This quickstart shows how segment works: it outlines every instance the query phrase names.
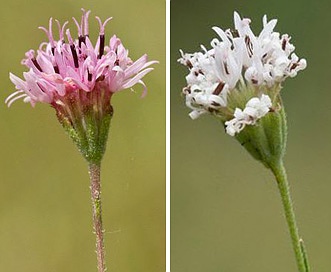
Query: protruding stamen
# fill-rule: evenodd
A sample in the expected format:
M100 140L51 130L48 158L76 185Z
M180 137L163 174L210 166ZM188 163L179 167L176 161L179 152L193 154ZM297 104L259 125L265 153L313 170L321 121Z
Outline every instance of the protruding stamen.
M245 42L248 52L249 57L252 57L253 53L253 45L249 37L250 36L245 36Z
M73 44L71 44L70 47L72 54L74 62L75 68L78 68L79 66L77 53L75 47L75 45Z
M39 64L35 58L32 58L31 60L37 69L41 72L43 72L42 69Z
M81 44L84 43L85 45L86 37L84 36L79 36L78 40L79 42L79 46L81 49Z
M112 19L112 17L108 18L103 24L101 20L97 15L96 18L99 23L100 30L99 31L99 37L100 41L99 52L98 58L101 59L101 58L104 53L105 40L105 36L104 33L106 24Z
M282 42L282 48L285 52L287 42L288 41L284 38Z
M78 57L74 43L70 33L70 30L68 29L67 28L66 33L70 46L71 52L73 57L75 68L79 68Z
M101 34L99 38L100 40L99 52L98 59L102 59L101 58L104 53L105 38L104 34Z
M186 62L186 66L190 69L194 68L193 67L193 66L190 60L187 60Z

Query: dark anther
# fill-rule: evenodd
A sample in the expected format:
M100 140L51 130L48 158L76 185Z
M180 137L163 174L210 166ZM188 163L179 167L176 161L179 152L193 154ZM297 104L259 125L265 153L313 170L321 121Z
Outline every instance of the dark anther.
M224 66L226 74L229 75L230 74L228 68L228 66L226 62L224 62Z
M71 46L70 44L70 48L73 56L75 68L78 68L79 66L78 62L78 58L76 50L74 44L72 44Z
M102 75L96 79L96 82L102 81L106 78L104 77L106 76Z
M196 71L195 70L194 74L196 77L200 74Z
M55 73L59 74L59 67L57 65L53 67L55 72Z
M32 58L31 60L37 69L41 72L42 72L42 69L35 58Z
M184 87L182 90L182 93L185 94L190 94L191 92L191 91L190 87L186 86L188 87Z
M81 47L81 44L84 43L85 45L86 37L84 36L79 36L78 41L79 39L79 47Z
M225 85L225 83L221 81L213 92L214 95L219 95L222 91Z
M282 44L282 49L285 51L287 41L285 40L287 39L283 39Z
M249 36L246 35L245 37L245 41L249 56L250 58L253 54L253 45L249 37Z
M251 80L253 84L257 84L259 82L255 79L253 79Z
M212 101L211 104L212 106L219 107L222 105L214 101Z
M186 62L186 66L190 69L194 68L193 67L192 63L188 60Z
M291 71L300 65L298 64L300 63L293 63L291 67L290 66L290 71Z
M203 71L200 69L199 69L198 73L202 74L203 75L204 75Z
M88 70L88 81L92 81L92 75Z
M265 53L262 57L263 59L267 57L267 53Z
M51 51L54 57L55 47L53 47L52 46Z
M100 41L99 52L98 59L102 59L101 58L104 53L105 37L103 34L101 35L100 36Z
M115 66L119 66L119 60L117 59L114 64Z

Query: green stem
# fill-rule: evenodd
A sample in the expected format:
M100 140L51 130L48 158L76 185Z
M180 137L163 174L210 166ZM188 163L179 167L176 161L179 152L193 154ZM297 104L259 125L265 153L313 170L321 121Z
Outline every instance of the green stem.
M105 259L105 254L103 238L102 218L101 199L101 194L100 171L100 164L90 163L89 166L90 183L91 195L93 211L93 226L94 232L96 236L96 246L97 262L98 272L106 272Z
M303 246L302 240L299 236L298 229L296 223L292 202L289 189L289 185L285 169L282 162L276 165L273 165L272 170L276 178L283 205L288 226L290 234L295 255L298 268L299 272L308 272L309 270L308 260L306 254L303 250L302 244Z

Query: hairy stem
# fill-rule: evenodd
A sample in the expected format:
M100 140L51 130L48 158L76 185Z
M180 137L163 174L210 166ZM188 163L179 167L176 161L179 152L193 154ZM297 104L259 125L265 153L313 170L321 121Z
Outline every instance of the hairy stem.
M303 246L303 240L300 238L296 222L294 211L289 189L289 185L285 169L282 162L271 168L276 178L283 205L284 210L290 234L295 255L298 268L299 272L309 272L309 266L307 256Z
M96 246L97 262L98 272L106 272L105 261L105 257L104 259L105 254L103 238L102 218L101 197L100 169L100 164L90 163L89 166L90 184L91 194L93 213L93 226L94 232L96 236Z

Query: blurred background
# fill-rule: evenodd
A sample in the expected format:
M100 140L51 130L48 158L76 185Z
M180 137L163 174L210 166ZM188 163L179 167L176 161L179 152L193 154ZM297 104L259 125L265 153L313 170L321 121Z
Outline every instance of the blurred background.
M106 33L107 38L116 33L129 50L132 59L137 59L146 52L151 59L159 60L160 64L154 65L155 70L143 79L148 87L148 95L141 100L141 86L135 87L135 93L128 90L115 95L112 100L115 113L112 121L109 141L102 167L102 192L107 271L138 272L165 271L165 5L164 1L142 0L138 2L133 0L113 1L34 0L28 1L6 1L0 11L1 39L1 102L15 89L8 76L10 71L21 77L25 68L19 64L26 51L37 48L47 38L37 26L47 26L50 16L63 22L69 20L72 31L76 36L76 28L70 17L81 18L80 8L91 9L90 24L91 40L96 41L98 25L94 17L99 15L102 20L112 16L113 20L107 25ZM71 272L76 271L84 272L96 271L95 242L92 232L92 221L89 182L86 163L57 120L53 109L44 104L39 104L34 108L18 100L8 110L3 101L0 110L1 143L0 177L0 271L12 272L21 271Z
M285 159L300 232L304 239L313 271L324 272L331 271L331 180L330 176L331 162L331 83L330 79L331 43L331 18L329 14L331 7L331 1L260 1L222 1L212 0L196 1L183 0L171 2L171 262L172 272L188 271L193 272L296 271L296 267L280 199L273 176L261 164L256 161L231 137L225 134L223 128L215 118L204 116L194 121L188 117L189 110L184 104L184 98L180 95L188 70L175 62L180 56L178 49L182 49L186 52L195 52L200 50L200 43L210 49L210 42L217 34L210 28L216 25L225 29L233 26L233 11L237 10L241 15L252 19L252 27L256 34L260 32L262 25L262 15L267 14L269 19L278 18L276 31L290 34L298 55L307 59L308 67L295 78L286 80L282 93L288 116L288 125L289 129L287 153Z

